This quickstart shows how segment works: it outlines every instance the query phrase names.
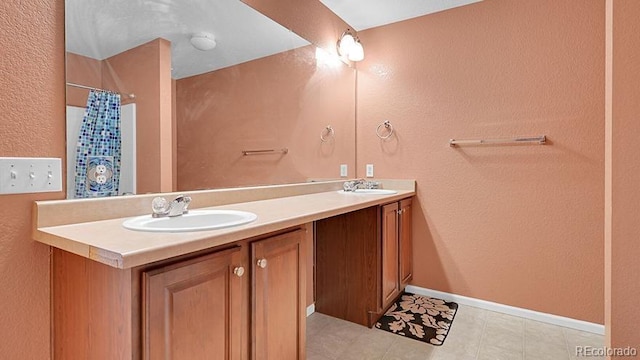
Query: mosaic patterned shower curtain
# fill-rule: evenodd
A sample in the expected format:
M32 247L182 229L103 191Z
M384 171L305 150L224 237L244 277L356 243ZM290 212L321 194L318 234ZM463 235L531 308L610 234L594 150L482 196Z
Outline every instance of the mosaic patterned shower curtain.
M91 90L88 97L86 109L76 147L75 184L75 198L114 196L118 194L121 157L121 110L120 95L108 92Z

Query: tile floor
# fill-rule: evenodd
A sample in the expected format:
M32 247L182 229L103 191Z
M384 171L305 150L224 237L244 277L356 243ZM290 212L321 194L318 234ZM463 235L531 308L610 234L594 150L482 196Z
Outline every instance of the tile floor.
M349 322L316 313L307 318L307 360L398 360L402 359L441 360L449 359L456 360L514 360L518 359L553 360L572 360L581 358L576 356L576 346L602 347L604 343L603 336L547 324L467 306L460 305L447 338L442 346L434 346L376 329L371 329ZM588 357L588 359L605 359L596 357Z

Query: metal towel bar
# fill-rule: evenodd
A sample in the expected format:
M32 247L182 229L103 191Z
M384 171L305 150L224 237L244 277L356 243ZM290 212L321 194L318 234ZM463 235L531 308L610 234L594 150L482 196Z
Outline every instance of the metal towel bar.
M264 155L280 153L283 154L287 154L289 150L287 149L289 148L285 148L281 149L275 149L255 150L243 150L242 153L244 156L251 155Z
M541 135L543 136L525 137L506 138L500 139L466 139L462 140L450 139L449 144L452 148L458 145L487 145L491 144L495 145L502 144L514 144L529 143L542 145L546 143L546 135Z

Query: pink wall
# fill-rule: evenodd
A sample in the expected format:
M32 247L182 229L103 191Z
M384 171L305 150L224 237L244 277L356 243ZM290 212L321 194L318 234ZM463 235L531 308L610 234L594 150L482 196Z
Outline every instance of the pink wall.
M492 0L360 32L367 58L358 64L357 147L358 174L363 177L365 164L374 163L377 178L416 178L418 186L414 218L414 285L603 324L603 293L604 95L604 2L561 0L517 1ZM551 143L544 146L496 146L449 148L449 138L485 138L546 134ZM377 124L389 118L397 132L390 141L380 141L374 134Z
M638 204L640 204L640 193L638 189L640 182L640 124L637 117L640 112L640 26L638 20L640 13L640 2L633 0L607 0L607 40L609 45L607 49L607 121L606 218L606 309L607 345L613 347L637 347L640 342L640 311L638 311L638 300L640 296L640 246L638 242L640 236L640 224L638 220Z
M98 60L72 53L66 52L66 82L92 87L99 88L103 87L102 80L102 62ZM66 104L71 106L82 107L86 106L88 95L88 90L70 86L66 86Z
M315 46L308 46L208 73L178 80L176 86L178 145L178 189L197 189L280 183L304 182L309 178L339 177L339 164L348 164L353 177L355 165L354 123L355 105L355 70L339 63L337 67L328 67L315 61ZM289 154L243 156L241 150L276 149L289 148ZM335 129L335 137L326 143L321 142L320 133L329 123Z
M0 70L0 138L0 156L17 157L52 157L65 158L65 146L64 5L62 1L48 0L25 0L18 3L13 1L0 1L0 22L2 26L0 33ZM32 240L31 235L31 208L34 200L64 199L64 192L57 193L14 195L0 195L0 349L0 357L4 359L46 359L50 358L49 267L49 248Z
M171 65L170 42L163 39L157 39L114 56L103 61L103 86L107 89L115 89L123 93L134 93L137 112L136 120L137 180L137 193L159 192L163 191L167 192L173 190L173 164L174 160L172 142L173 121L171 106L172 102Z

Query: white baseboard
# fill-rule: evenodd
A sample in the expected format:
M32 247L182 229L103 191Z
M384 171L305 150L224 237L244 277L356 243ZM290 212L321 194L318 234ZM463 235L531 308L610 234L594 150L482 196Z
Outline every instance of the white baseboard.
M315 311L315 304L312 304L308 306L306 310L307 316L307 317L314 313Z
M520 317L546 323L597 334L604 335L605 330L604 325L584 321L526 309L497 303L469 297L429 289L408 285L405 290L407 292L441 299L447 301L452 301L460 304Z

